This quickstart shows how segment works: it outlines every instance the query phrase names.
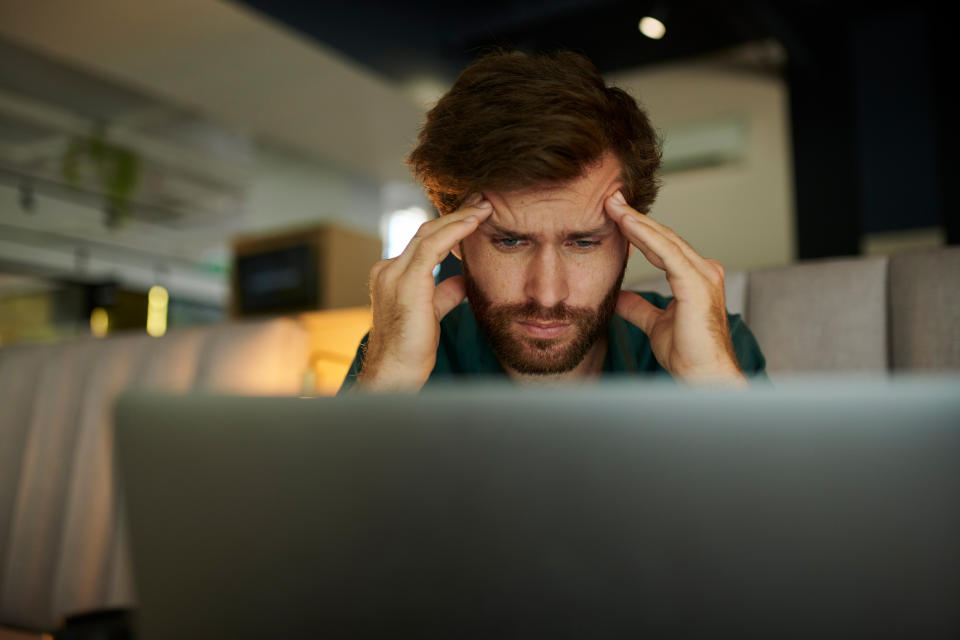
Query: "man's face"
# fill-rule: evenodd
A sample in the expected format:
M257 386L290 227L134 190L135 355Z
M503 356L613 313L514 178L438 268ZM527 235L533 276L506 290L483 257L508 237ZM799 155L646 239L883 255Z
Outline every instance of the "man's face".
M523 374L554 374L574 370L591 350L602 343L615 308L626 264L628 244L614 221L604 212L603 201L622 186L619 161L607 154L601 163L588 170L583 177L560 187L484 193L495 209L478 230L462 242L461 249L468 297L479 325L485 330L500 361L508 368Z

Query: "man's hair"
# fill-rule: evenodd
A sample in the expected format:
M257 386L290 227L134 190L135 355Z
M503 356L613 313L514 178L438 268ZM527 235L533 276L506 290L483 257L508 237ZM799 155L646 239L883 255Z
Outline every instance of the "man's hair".
M455 211L469 194L486 190L507 191L531 187L559 185L580 177L609 150L620 160L624 185L621 191L632 208L647 214L660 186L655 174L661 159L660 143L646 115L631 96L619 88L608 87L592 62L583 55L567 51L536 55L499 51L481 57L461 73L453 86L428 113L415 150L407 157L410 168L441 215Z

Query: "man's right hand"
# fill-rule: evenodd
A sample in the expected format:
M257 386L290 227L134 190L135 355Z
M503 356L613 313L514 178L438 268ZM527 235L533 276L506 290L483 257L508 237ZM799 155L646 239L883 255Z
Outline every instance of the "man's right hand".
M471 234L493 211L492 204L475 193L456 211L423 224L400 256L377 262L370 271L370 285L373 319L362 370L358 378L358 387L370 391L419 391L427 380L435 364L440 334L440 320L463 300L466 294L463 276L453 276L434 286L433 270L459 242Z

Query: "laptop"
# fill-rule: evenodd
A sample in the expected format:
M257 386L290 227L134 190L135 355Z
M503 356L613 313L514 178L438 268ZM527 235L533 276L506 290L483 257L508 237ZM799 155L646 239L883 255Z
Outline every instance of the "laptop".
M495 385L459 385L411 396L388 395L301 399L127 393L116 407L117 454L127 512L138 598L137 631L139 639L312 637L335 638L707 638L731 637L960 638L960 378L948 378L799 382L737 393L631 381L580 387L531 390Z

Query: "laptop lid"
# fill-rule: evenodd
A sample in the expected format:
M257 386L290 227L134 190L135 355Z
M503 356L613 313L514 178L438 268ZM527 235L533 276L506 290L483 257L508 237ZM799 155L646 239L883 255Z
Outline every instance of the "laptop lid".
M956 379L807 383L749 392L698 391L671 385L620 384L549 390L462 386L411 396L356 396L310 399L126 394L117 405L117 445L132 542L140 638L316 636L321 637L710 637L959 637L960 618L960 383Z

